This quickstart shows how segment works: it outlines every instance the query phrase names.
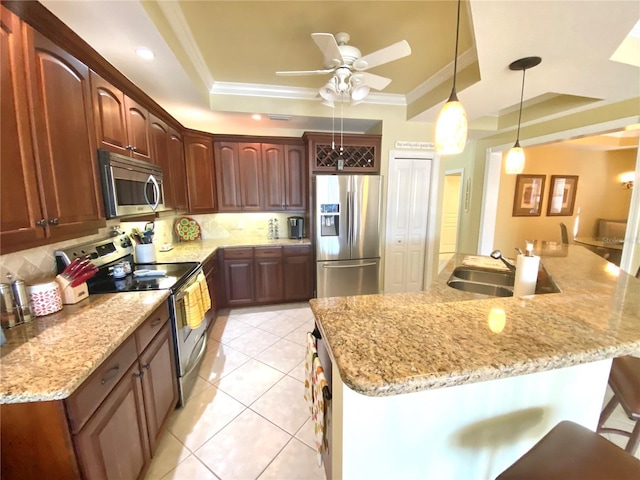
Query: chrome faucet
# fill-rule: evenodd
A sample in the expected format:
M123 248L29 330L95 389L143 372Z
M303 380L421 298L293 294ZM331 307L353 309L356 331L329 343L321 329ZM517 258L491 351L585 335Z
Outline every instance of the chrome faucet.
M514 264L510 261L502 256L502 254L500 250L494 250L490 255L492 258L501 260L509 269L510 271L515 272L516 270L516 265Z

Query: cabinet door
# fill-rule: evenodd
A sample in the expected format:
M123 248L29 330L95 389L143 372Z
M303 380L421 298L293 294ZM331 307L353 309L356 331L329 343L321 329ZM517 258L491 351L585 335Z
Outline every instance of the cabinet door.
M313 297L313 285L312 260L310 255L305 256L284 256L284 297L286 301L301 300L307 300Z
M152 114L149 114L150 122L149 126L151 146L151 160L155 163L162 167L163 173L163 180L164 202L167 207L175 207L174 197L172 188L173 184L169 161L168 139L169 135L168 127L166 123Z
M35 224L44 218L38 191L35 157L32 147L24 60L22 52L22 38L19 18L2 6L0 10L0 61L1 73L0 86L1 90L0 135L0 209L0 254L21 250L45 238L45 229Z
M260 144L254 144L240 143L238 146L238 166L242 211L258 211L263 210L262 205L262 180L261 157L261 148Z
M149 443L144 409L143 396L139 369L136 361L75 438L75 443L84 478L91 479L119 479L126 478L133 479L138 477L150 459Z
M156 449L162 427L175 408L178 401L178 394L175 361L170 325L167 321L154 339L139 357L140 367L143 374L142 384L147 426L149 436L150 450L152 457Z
M203 136L189 134L184 136L185 146L185 155L187 178L189 205L189 211L193 213L209 213L216 211L216 200L214 166L213 158L212 145L210 138Z
M29 64L30 99L33 106L34 127L45 202L49 233L53 240L72 238L84 234L97 233L98 228L105 225L101 192L99 190L96 146L95 141L88 67L35 31L27 30L27 49Z
M285 205L288 210L295 210L304 211L306 207L308 193L307 174L307 168L305 150L304 145L285 145L285 152L284 180L285 186Z
M241 202L239 172L238 144L231 142L215 142L214 146L215 150L215 160L217 191L218 205L218 210L222 212L241 211Z
M282 258L264 258L260 259L255 259L256 279L256 303L273 303L282 301L284 299L283 286L283 263Z
M130 148L131 156L138 159L149 161L151 156L149 133L149 128L150 122L148 110L130 98L125 96L124 102L125 106L126 121L127 127L127 136Z
M170 181L171 181L175 209L181 211L186 211L188 207L187 184L186 170L184 154L184 146L182 136L176 131L169 126L168 152Z
M226 300L226 305L230 307L244 305L248 305L254 303L254 288L253 259L240 259L236 260L224 260L224 277Z
M262 144L262 160L264 187L264 197L263 204L265 210L272 211L283 210L285 206L285 161L284 146L275 144Z
M94 72L90 71L90 77L98 147L107 150L129 156L127 137L124 97L123 93Z

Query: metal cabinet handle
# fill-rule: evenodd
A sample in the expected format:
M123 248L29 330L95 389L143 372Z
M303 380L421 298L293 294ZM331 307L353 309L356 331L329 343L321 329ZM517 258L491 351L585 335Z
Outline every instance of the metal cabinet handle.
M136 372L138 373L134 373L133 375L138 378L142 379L144 375L144 372Z
M143 367L144 369L148 370L150 368L150 364L144 364Z
M58 225L59 223L59 219L57 218L52 218L54 219L49 219L48 222L51 225Z
M156 318L158 319L153 320L150 324L151 327L155 327L159 325L162 321L162 319L160 318Z
M133 152L137 152L138 151L137 147L133 146L132 145L131 149Z
M116 364L115 366L108 370L107 375L104 376L101 381L101 384L105 385L104 384L113 378L118 374L120 368L119 364Z
M132 151L134 147L131 145L126 145L125 149L131 151Z
M39 227L43 227L43 228L47 226L47 221L45 219L41 219L34 224Z

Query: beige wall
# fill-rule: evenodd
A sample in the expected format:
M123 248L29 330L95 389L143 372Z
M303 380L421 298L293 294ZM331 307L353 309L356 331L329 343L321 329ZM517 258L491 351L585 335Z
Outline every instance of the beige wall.
M571 237L578 210L580 207L580 216L578 236L594 236L598 218L617 219L624 219L628 218L631 195L631 190L620 188L619 173L635 170L636 149L616 151L600 151L549 145L529 148L525 149L526 159L524 174L540 174L546 177L540 217L512 217L512 211L516 180L516 176L501 173L497 218L494 245L507 256L513 256L515 245L524 248L525 239L561 241L559 223L563 221L567 226ZM550 187L551 175L579 175L576 199L573 216L546 216Z

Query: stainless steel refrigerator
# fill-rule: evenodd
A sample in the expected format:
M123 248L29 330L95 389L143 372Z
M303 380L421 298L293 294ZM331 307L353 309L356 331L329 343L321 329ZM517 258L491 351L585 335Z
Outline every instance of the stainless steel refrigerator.
M318 298L379 293L380 233L381 176L373 175L315 175L315 200L315 226L317 293Z

